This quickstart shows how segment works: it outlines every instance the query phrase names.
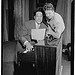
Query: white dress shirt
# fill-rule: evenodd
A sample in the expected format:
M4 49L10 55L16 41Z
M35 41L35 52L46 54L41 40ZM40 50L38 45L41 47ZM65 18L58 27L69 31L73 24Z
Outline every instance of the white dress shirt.
M40 26L41 25L35 22L36 28L37 29L39 29Z

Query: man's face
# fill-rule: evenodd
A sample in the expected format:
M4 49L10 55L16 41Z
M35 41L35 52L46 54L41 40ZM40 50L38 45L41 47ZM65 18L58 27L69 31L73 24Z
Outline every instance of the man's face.
M47 10L45 11L46 17L48 17L50 20L54 15L54 10Z
M42 12L39 11L35 13L37 14L34 16L34 18L37 23L41 23L42 21L43 16Z

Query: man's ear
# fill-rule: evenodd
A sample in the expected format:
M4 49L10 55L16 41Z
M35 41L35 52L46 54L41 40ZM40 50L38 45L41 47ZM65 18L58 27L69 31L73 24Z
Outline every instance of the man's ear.
M34 18L35 20L35 15Z

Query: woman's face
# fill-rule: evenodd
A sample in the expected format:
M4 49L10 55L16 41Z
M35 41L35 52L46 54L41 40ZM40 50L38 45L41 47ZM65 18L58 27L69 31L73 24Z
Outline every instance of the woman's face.
M47 10L45 11L46 17L48 17L50 20L54 15L54 10Z
M39 11L35 13L37 14L34 16L34 18L37 23L41 23L43 18L43 16L42 12Z

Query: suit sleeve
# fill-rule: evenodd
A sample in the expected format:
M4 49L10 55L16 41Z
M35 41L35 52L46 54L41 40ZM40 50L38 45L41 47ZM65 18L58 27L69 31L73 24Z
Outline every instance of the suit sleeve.
M58 36L59 38L65 29L65 25L63 19L61 18L59 22L57 23L57 27L58 26L56 31L58 32L59 36Z
M23 45L25 41L29 41L30 43L30 37L29 30L27 26L29 24L25 23L21 28L19 34L19 39L22 43Z

